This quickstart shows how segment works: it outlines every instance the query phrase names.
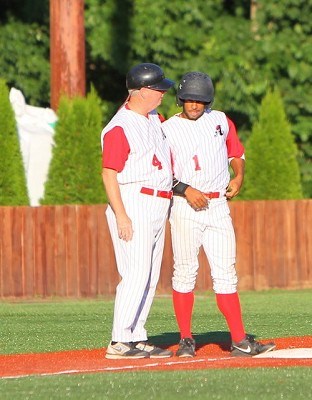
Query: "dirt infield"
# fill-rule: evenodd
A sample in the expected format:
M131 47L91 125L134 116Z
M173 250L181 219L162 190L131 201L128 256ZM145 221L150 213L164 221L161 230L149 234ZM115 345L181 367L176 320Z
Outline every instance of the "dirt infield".
M148 370L186 370L199 369L232 368L270 367L303 366L312 367L312 358L231 358L225 344L208 344L197 349L197 356L191 359L182 359L175 356L171 358L165 359L121 360L109 360L105 359L105 349L66 351L56 352L7 355L0 355L0 378L4 379L22 377L34 375L54 375L84 373L117 372ZM273 339L277 346L277 350L283 349L308 348L312 348L312 336L306 336L304 337L294 337ZM173 351L176 351L177 345L168 347ZM271 340L263 340L264 343Z

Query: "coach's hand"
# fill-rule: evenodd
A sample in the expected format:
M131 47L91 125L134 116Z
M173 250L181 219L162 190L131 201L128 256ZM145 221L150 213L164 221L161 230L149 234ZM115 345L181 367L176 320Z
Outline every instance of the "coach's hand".
M123 216L116 216L116 218L118 233L119 238L126 241L127 242L131 240L133 236L133 232L132 223L131 219L126 215L121 215Z

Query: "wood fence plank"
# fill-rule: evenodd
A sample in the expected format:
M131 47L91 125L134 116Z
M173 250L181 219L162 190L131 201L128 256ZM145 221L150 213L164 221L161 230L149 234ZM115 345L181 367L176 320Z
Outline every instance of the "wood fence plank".
M254 288L253 248L253 241L252 237L253 233L253 209L252 204L245 201L237 201L229 203L236 239L236 245L237 249L236 254L236 267L238 278L238 290L253 290Z
M89 296L93 297L97 296L98 292L97 288L98 276L98 269L97 250L98 242L97 244L98 227L97 214L96 210L96 206L89 206L87 209L88 212L87 217L87 225L89 248L89 258L88 262L89 268Z
M265 253L267 275L270 288L271 287L283 287L287 280L287 275L285 270L284 255L283 247L285 239L283 225L283 215L284 207L281 207L281 202L276 201L265 202L266 223L264 240L263 245L263 250Z
M34 273L35 281L35 296L43 296L43 297L47 295L46 284L45 263L46 255L45 226L45 222L44 207L36 207L34 210L35 237L35 275Z
M56 208L51 206L43 206L44 216L44 222L42 226L42 230L44 233L45 258L43 267L45 279L46 296L54 296L58 295L56 285L55 257L56 253L56 230L58 229L60 229L59 225L56 229L55 211Z
M21 233L23 230L24 221L23 218L23 207L13 207L12 224L12 251L13 255L12 260L12 266L13 288L14 292L17 297L22 297L24 293L23 292L23 285L25 277L24 272L23 258L21 257L23 246L23 237Z
M4 223L5 207L0 207L0 296L3 297L4 295L4 279L6 272L6 270L4 266L4 240L5 234Z
M283 224L284 242L283 246L280 250L284 256L284 261L285 271L287 278L286 285L290 288L295 289L299 287L298 282L298 269L296 257L296 241L297 231L295 228L296 224L295 213L295 201L293 200L281 201L281 210L283 207Z
M99 287L98 292L103 295L108 294L115 294L116 287L119 281L120 277L117 270L116 260L115 256L112 242L109 230L105 213L107 207L106 204L103 208L99 205L98 212L98 256L99 271L98 276L98 283Z
M98 274L97 291L99 295L104 295L105 293L110 294L109 281L107 278L107 272L105 266L107 263L107 270L111 263L106 259L109 252L106 247L105 244L108 227L107 227L105 214L106 206L105 208L101 206L97 206L96 211L97 209L97 217L98 221L97 228L97 248L98 270Z
M3 240L5 232L4 231L4 207L0 207L0 295L1 299L3 297L4 277L5 269L4 271L3 260Z
M66 254L66 249L65 226L65 211L66 207L61 206L57 206L54 208L55 212L55 216L54 227L55 237L54 260L55 282L55 290L58 296L67 296L67 281Z
M306 250L307 256L306 254L307 265L306 263L306 268L304 269L306 278L304 281L305 283L304 287L311 287L312 285L312 262L311 264L312 256L312 205L312 201L307 202L307 200L304 205L306 212L305 223L303 227L301 232L305 232L303 234L306 239L305 241L297 240L300 244L300 246L304 246Z
M66 269L67 282L66 280L66 295L70 297L79 297L80 293L79 286L80 280L78 264L78 240L77 217L77 206L71 206L69 205L64 207L64 231L66 250L65 262L65 266L62 267Z
M34 233L35 228L34 225L34 208L30 207L23 207L23 217L24 221L22 233L23 241L22 253L21 257L22 259L24 280L23 285L23 293L25 297L30 297L34 296L35 292L34 272L35 270L35 256Z
M298 280L301 288L311 287L312 275L312 265L311 261L312 257L312 202L307 200L303 200L305 201L296 202L296 229L297 233L296 240L296 248L295 253L299 267Z
M268 277L266 267L267 269L267 261L263 245L263 243L267 244L265 240L266 238L265 234L266 232L266 214L265 201L252 201L252 205L254 206L253 215L253 252L254 256L253 258L254 280L254 289L259 290L268 289L269 287Z
M77 206L77 221L78 241L77 245L78 247L78 262L79 284L79 291L81 296L84 297L88 296L89 292L89 281L90 277L89 272L89 252L90 248L89 243L89 235L87 227L87 222L88 206Z
M4 207L3 224L2 229L3 233L2 240L2 248L3 282L3 287L2 292L4 297L15 296L14 287L12 267L13 261L13 246L12 239L13 211L13 207Z

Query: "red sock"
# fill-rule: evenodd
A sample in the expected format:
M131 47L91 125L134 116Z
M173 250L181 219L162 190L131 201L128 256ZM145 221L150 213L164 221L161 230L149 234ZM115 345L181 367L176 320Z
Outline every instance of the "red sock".
M216 294L216 299L218 307L221 312L225 318L231 334L232 341L239 342L245 338L245 331L243 323L240 303L238 294L237 292L230 294Z
M194 302L194 292L183 293L173 290L173 301L174 309L178 326L180 331L181 339L186 338L192 338L191 327L192 314Z

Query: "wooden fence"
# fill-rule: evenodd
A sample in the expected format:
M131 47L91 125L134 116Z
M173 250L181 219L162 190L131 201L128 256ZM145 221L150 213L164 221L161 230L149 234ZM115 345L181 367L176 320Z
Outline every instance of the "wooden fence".
M119 278L116 267L114 254L105 216L106 205L84 206L64 206L18 207L0 207L0 298L25 298L59 296L66 297L94 297L114 294ZM239 277L239 290L260 290L272 288L296 289L301 288L312 288L312 199L307 200L263 201L238 201L229 203L237 238L237 269ZM157 293L171 293L172 255L169 224L168 223L161 275ZM208 262L202 250L199 255L200 267L197 282L197 290L211 289L211 283Z

